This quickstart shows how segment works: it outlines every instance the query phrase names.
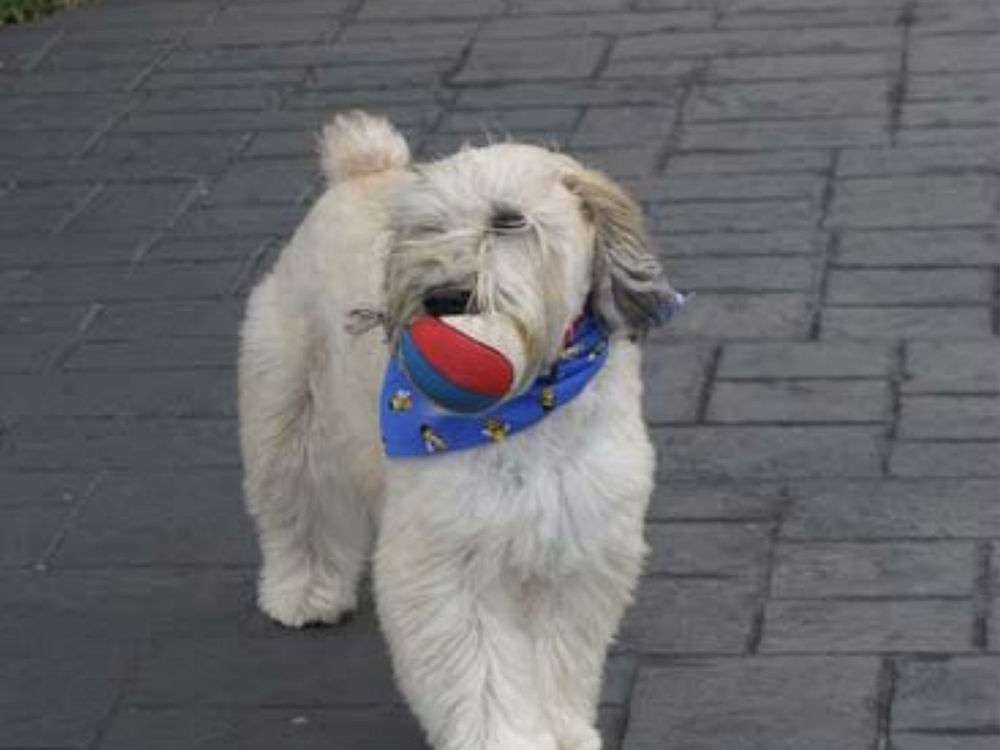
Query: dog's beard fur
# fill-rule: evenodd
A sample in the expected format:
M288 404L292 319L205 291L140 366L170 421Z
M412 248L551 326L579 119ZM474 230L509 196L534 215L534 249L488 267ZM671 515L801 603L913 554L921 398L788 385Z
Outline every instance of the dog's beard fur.
M470 290L469 314L498 314L509 317L521 335L525 349L527 366L513 393L525 387L558 357L565 330L584 306L593 262L593 230L579 209L577 200L561 183L561 173L550 168L548 172L469 150L448 161L419 169L415 180L395 194L391 202L391 238L385 273L386 325L392 343L402 328L424 311L424 299L431 291L447 288ZM524 215L524 226L514 229L495 229L492 218L503 212ZM566 168L574 163L566 157Z

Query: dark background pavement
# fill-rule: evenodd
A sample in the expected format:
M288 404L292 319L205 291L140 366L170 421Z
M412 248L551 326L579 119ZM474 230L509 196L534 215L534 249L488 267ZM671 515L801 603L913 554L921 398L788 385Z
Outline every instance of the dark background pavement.
M489 131L562 145L625 181L644 202L677 286L700 292L691 311L649 347L647 409L661 454L661 482L649 517L650 568L609 664L602 716L609 749L647 750L995 750L1000 742L997 605L1000 527L1000 373L997 228L1000 115L1000 6L991 0L109 0L0 34L0 749L219 750L422 747L417 728L397 697L370 605L343 627L292 633L268 624L253 607L254 546L240 501L233 366L243 295L319 190L313 135L334 110L359 106L391 115L426 157Z

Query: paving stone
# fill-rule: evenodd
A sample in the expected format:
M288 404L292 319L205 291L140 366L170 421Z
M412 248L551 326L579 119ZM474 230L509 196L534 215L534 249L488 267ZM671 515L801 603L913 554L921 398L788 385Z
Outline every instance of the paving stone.
M784 543L778 544L770 594L777 599L823 599L839 597L968 596L972 596L975 573L975 548L971 542L934 542L820 543Z
M1000 101L965 101L958 100L954 101L908 103L903 107L901 128L922 128L967 125L994 124L1000 122Z
M984 731L995 730L1000 720L1000 663L994 655L972 658L960 657L946 660L924 661L903 661L898 667L892 715L893 731L920 730L961 730Z
M843 7L825 7L790 9L768 7L763 9L752 10L740 7L724 15L720 24L720 28L785 28L792 29L800 27L805 19L814 27L841 26L890 26L897 22L899 12L893 3L865 7L850 5Z
M898 481L854 482L850 481L795 483L790 490L793 500L781 529L782 537L794 539L841 540L859 539L864 540L917 538L921 539L990 537L1000 535L1000 504L996 503L996 485L992 480L958 477L953 479L923 479L919 481Z
M0 567L28 567L40 560L67 514L67 508L50 505L40 507L20 506L6 508L0 507Z
M109 641L85 640L72 633L51 634L42 639L35 634L16 634L6 631L0 657L0 745L7 747L83 747L96 741L101 724L110 713L129 668L131 656L128 647Z
M794 54L770 56L765 55L738 57L716 58L709 63L708 78L714 81L751 81L781 79L817 79L874 77L885 76L897 67L899 59L894 50L848 54Z
M742 477L753 479L804 477L873 476L880 474L879 430L863 427L827 426L788 426L782 427L712 426L708 427L678 427L653 431L654 441L660 451L660 464L665 475L685 479L722 479Z
M89 306L85 304L55 305L9 305L0 305L0 334L27 335L56 332L65 333L74 332L88 313Z
M966 600L896 600L874 601L772 601L766 606L764 632L760 650L765 653L800 652L935 652L968 650L972 623L972 604Z
M972 176L960 177L927 176L920 178L860 179L839 182L835 191L829 223L835 226L861 227L924 226L941 226L987 222L994 218L997 198L997 183L995 178Z
M1000 476L1000 466L997 461L997 442L900 442L895 445L890 456L889 470L892 475L902 477L993 477Z
M838 378L843 377L872 378L887 377L892 369L894 354L889 344L858 342L801 342L775 343L761 342L757 343L731 343L724 346L717 375L719 379L810 378Z
M99 315L88 330L88 338L94 340L172 337L180 338L189 337L194 338L224 336L232 336L237 331L243 310L242 302L177 301L144 303L122 302L102 306Z
M360 16L361 20L378 19L411 19L422 22L426 19L476 17L498 13L504 6L499 0L432 0L415 7L404 0L383 0L385 1L364 6Z
M511 133L515 135L521 131L543 132L548 131L567 133L573 129L580 116L579 109L561 107L557 108L494 109L483 111L457 111L447 116L438 128L438 132L455 133L485 132L494 134Z
M662 142L672 128L676 110L670 107L618 107L611 108L589 108L572 139L573 146L590 147L619 145L647 141Z
M488 21L479 36L486 39L508 39L517 40L542 37L621 36L692 29L709 29L714 19L708 10L682 10L654 13L567 13L542 16L543 8L531 6L535 15L501 17Z
M678 233L671 231L657 238L661 241L666 257L687 256L702 257L712 255L726 256L765 255L783 256L805 254L816 254L822 245L811 231L782 230L782 231L748 232L714 232Z
M911 101L934 99L975 98L1000 98L1000 73L994 71L965 73L959 72L950 72L934 74L923 74L912 72L908 79L907 98Z
M879 149L847 149L840 153L837 163L837 175L845 177L862 176L881 176L937 172L946 173L960 173L988 171L1000 165L1000 157L993 150L980 145L966 146L944 145L945 146L899 147Z
M405 20L396 21L392 20L380 21L355 20L337 33L338 40L353 42L366 41L397 40L401 38L432 40L443 38L471 38L478 26L478 21L474 19L442 19L438 20L423 20L419 23Z
M680 231L729 230L734 231L788 229L810 227L814 225L818 217L817 207L814 201L802 198L743 201L681 202L657 205L648 215L651 231Z
M233 338L172 339L84 342L73 350L60 367L67 371L119 371L156 370L233 369L237 359L237 341Z
M705 121L810 117L835 117L843 115L887 115L886 82L877 80L829 80L821 82L756 82L747 85L733 84L708 86L694 96L689 111L690 122Z
M986 142L1000 134L1000 125L963 125L900 129L897 133L895 141L902 146L933 146L946 144L971 145Z
M887 382L865 381L800 380L776 382L717 382L713 387L707 413L707 421L723 423L758 422L774 423L843 422L884 422L890 418L890 390Z
M462 84L495 81L528 80L543 78L571 78L586 77L594 71L606 46L605 41L598 39L562 39L557 41L553 40L517 42L483 40L476 43L466 63L454 78L454 82Z
M39 643L67 635L104 644L119 643L126 644L167 635L207 638L214 633L232 636L232 632L251 611L254 574L249 570L222 570L168 569L150 570L121 568L116 570L84 570L4 571L0 597L3 607L0 623L6 638L21 639L33 634ZM72 630L64 629L67 622L72 622ZM184 640L189 647L198 640Z
M263 234L284 235L295 223L303 218L304 210L296 206L276 206L232 207L223 206L203 208L188 211L179 221L174 231L177 237L221 237L254 235L259 236Z
M765 128L757 121L738 121L689 124L683 129L679 147L683 151L710 151L733 152L757 150L775 150L881 146L888 145L889 140L885 132L883 119L838 117L827 119L783 120L768 121Z
M770 546L770 526L762 523L684 523L646 525L645 535L651 551L646 564L647 572L671 575L718 575L756 579L766 565Z
M206 470L182 474L155 472L139 474L114 474L104 477L87 500L52 562L56 567L148 565L238 564L249 565L257 562L254 538L249 519L242 511L242 495L239 472Z
M669 345L652 343L644 351L643 362L644 388L643 393L645 418L652 422L693 422L697 417L700 391L713 355L711 347L697 344L677 344Z
M663 202L704 199L803 198L819 199L822 193L825 179L819 175L765 175L715 174L705 175L694 173L675 178L669 177L638 182L630 186L634 194L642 200L652 202ZM668 161L668 174L672 163Z
M563 107L637 105L660 105L673 103L677 97L677 93L649 83L637 82L626 87L617 82L582 80L570 80L558 83L542 82L514 82L501 85L490 85L462 87L456 105L461 109L496 109L558 106Z
M662 469L649 506L648 518L652 521L681 520L688 521L703 521L707 520L760 522L777 518L780 509L786 504L787 494L783 485L775 482L749 482L745 480L714 482L693 481L689 482L679 481Z
M903 396L899 426L899 435L905 439L937 438L942 439L1000 439L1000 399L993 397L963 396L959 397L941 396Z
M841 233L836 258L838 264L858 266L983 266L997 261L997 248L1000 241L994 228L985 227L980 229L861 231L846 231Z
M135 164L161 166L179 175L198 176L215 173L223 167L246 139L245 133L123 133L113 132L100 140L92 152L120 172L124 165Z
M573 156L591 168L619 177L646 177L655 171L660 159L661 146L657 144L645 144L637 147L615 147L573 148Z
M172 707L210 705L223 695L228 706L293 705L304 708L325 706L356 707L401 701L395 689L388 657L378 633L346 633L339 629L326 628L282 633L283 638L235 637L230 633L224 637L168 641L155 648L139 666L133 682L132 700L143 707L166 706ZM314 669L312 664L336 664L336 669Z
M898 36L893 29L869 29L848 27L824 29L808 28L790 31L778 29L671 33L632 37L619 41L613 52L612 59L629 58L684 56L733 56L758 54L847 52L894 49L898 46Z
M281 708L126 708L115 720L102 746L108 750L129 750L138 746L150 750L209 750L238 747L242 750L263 750L280 746L292 750L324 750L332 745L343 750L361 750L365 748L395 748L399 750L427 750L421 730L407 709L386 707L363 709L328 709L311 707Z
M780 151L769 151L743 154L735 153L682 153L672 154L669 160L667 170L668 178L677 175L729 174L745 174L756 177L762 174L797 173L823 174L829 170L830 157L826 152L818 151L793 150L784 152Z
M641 58L639 59L612 59L600 68L599 79L607 81L617 81L639 79L647 81L657 80L670 86L680 88L697 70L697 61L693 59L675 59Z
M993 344L955 341L912 342L907 345L905 370L906 378L901 386L906 393L960 392L996 392L1000 386L1000 352Z
M960 71L984 71L995 70L996 60L995 51L1000 43L1000 37L994 34L964 34L956 36L917 36L912 40L909 55L909 69L915 72L946 71L950 73Z
M684 291L741 292L775 292L806 291L811 288L816 270L816 263L810 258L683 258L668 260L667 267L672 278L678 279Z
M907 304L926 303L930 304L953 303L988 302L994 294L995 281L992 274L984 270L963 269L959 270L844 270L833 269L829 277L827 297L830 304Z
M218 182L214 183L207 203L217 205L300 204L318 178L319 166L315 159L311 159L243 161L232 166Z
M635 602L625 617L618 638L624 646L644 652L671 653L742 653L748 637L754 610L755 586L752 582L707 580L646 579L640 583Z
M883 307L828 308L822 313L821 336L825 339L896 339L900 338L927 339L993 339L991 315L986 307Z
M95 479L95 472L79 472L51 471L24 473L5 472L0 473L0 508L9 507L39 508L44 507L68 507L74 504L84 495Z
M231 467L239 464L236 447L236 425L230 420L201 419L111 420L105 419L36 418L22 420L3 445L3 456L6 466L19 469L64 469L198 466L203 467Z
M899 732L893 732L893 744L894 750L995 750L1000 739L1000 735L995 734L981 735L974 735L962 734L945 736L937 733L924 735Z
M809 327L809 318L805 295L795 294L718 294L706 292L697 296L697 302L688 306L672 325L671 332L679 337L688 336L711 339L795 338L803 336Z
M777 657L773 658L713 660L645 668L640 672L625 744L626 750L651 750L664 747L664 738L687 750L717 750L737 747L776 750L862 750L870 747L874 718L872 714L877 681L878 660L860 657Z
M0 373L17 373L38 372L45 368L59 350L69 339L69 335L49 334L13 335L0 335Z
M277 86L300 83L303 71L292 69L272 69L263 70L209 70L175 71L155 70L142 83L142 90L158 91L172 89L190 89L223 87L235 90L250 86Z

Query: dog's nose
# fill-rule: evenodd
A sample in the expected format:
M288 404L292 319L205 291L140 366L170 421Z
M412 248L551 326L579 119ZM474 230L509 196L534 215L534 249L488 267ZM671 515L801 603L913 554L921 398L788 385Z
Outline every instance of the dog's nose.
M467 312L471 295L471 290L452 288L431 289L423 298L423 304L427 313L436 317L448 315L459 315Z

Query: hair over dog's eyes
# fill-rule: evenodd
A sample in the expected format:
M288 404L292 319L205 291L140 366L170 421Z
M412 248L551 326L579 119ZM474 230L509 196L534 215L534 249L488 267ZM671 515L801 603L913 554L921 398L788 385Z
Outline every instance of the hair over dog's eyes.
M500 233L506 233L522 231L527 228L527 220L524 214L517 209L509 208L499 208L494 211L490 221L490 226L492 230Z

